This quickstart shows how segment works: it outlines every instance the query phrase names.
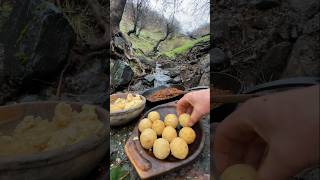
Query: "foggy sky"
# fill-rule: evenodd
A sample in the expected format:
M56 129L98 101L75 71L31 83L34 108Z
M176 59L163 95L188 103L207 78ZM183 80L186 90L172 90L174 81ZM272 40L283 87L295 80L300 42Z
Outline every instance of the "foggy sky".
M179 11L176 13L175 18L180 22L182 30L184 33L192 31L202 25L210 22L210 15L209 8L207 8L201 12L200 12L196 14L192 13L195 6L194 0L183 0L183 1L180 8L179 6ZM168 18L172 13L172 11L169 7L164 13L163 9L162 2L158 0L151 0L151 5L153 9L160 13L163 13L165 17L167 17Z

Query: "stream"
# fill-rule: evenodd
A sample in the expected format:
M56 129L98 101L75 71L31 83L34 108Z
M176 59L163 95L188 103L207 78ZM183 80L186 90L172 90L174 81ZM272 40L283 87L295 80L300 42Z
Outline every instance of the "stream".
M161 64L160 64L157 62L156 61L156 65L155 72L153 74L155 79L154 82L154 86L155 88L161 86L168 85L168 82L171 78L167 75L165 74L168 74L168 71L164 70L161 68Z

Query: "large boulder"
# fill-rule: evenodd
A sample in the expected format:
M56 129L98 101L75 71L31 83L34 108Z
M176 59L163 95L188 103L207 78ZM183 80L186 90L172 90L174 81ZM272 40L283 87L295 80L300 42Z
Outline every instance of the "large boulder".
M314 17L310 19L304 24L303 31L304 34L310 34L315 32L320 31L320 12L318 13L314 16Z
M308 76L318 76L320 75L319 71L320 67L320 50L319 52L320 46L319 40L320 36L319 33L316 35L306 35L299 37L299 38L294 45L286 68L285 69L283 73L283 77L287 77Z
M120 87L123 87L129 84L134 76L134 73L132 69L129 64L121 60L115 60L112 64L111 70L110 73L110 79L112 91L113 91Z
M0 105L4 101L12 96L20 90L23 84L32 86L32 79L51 80L49 79L56 78L66 63L69 53L75 41L76 37L72 27L62 13L54 4L41 0L16 0L9 18L4 24L0 31L0 46L3 52L0 58L2 69L0 67L0 76L3 82L0 82Z
M17 1L13 9L9 19L5 24L0 36L0 42L4 43L5 50L4 67L6 70L4 73L9 76L13 74L27 78L35 78L44 79L55 76L60 71L62 66L66 63L69 52L75 40L75 35L73 30L67 19L63 15L63 13L52 4L42 0L27 0L23 1Z
M296 11L297 13L301 14L307 18L309 18L311 17L319 11L320 7L320 1L318 0L287 0L292 9Z
M282 73L285 68L287 63L288 57L291 51L291 43L287 42L282 42L273 46L272 46L265 56L263 58L261 64L261 72L260 77L266 78L264 79L266 80L278 79L280 78Z

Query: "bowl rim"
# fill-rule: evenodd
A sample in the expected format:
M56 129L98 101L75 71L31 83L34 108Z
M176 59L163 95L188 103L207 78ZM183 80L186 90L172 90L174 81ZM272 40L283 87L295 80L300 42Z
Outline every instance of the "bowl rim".
M101 107L95 105L97 113L102 113L103 119L98 119L103 122L103 127L99 130L98 135L91 135L87 138L76 143L75 144L67 145L63 147L42 152L23 155L17 155L5 157L0 157L0 171L8 170L31 169L39 167L44 167L49 166L53 164L58 164L64 161L67 161L78 157L82 154L86 153L95 148L102 145L108 141L109 141L108 134L108 122L105 118L109 117L106 110ZM0 106L0 108L11 108L17 106L24 106L32 104L57 104L63 102L67 103L71 105L81 106L86 103L73 102L69 101L35 101L33 102L27 102L4 106Z
M143 103L139 106L131 109L126 110L122 110L113 112L110 112L110 116L120 115L129 113L134 112L140 110L140 109L145 107L146 102L146 98L144 96L137 93L132 93L131 94L138 95L143 98L142 99ZM130 92L126 93L115 93L110 95L111 98L111 96L120 95L128 95Z

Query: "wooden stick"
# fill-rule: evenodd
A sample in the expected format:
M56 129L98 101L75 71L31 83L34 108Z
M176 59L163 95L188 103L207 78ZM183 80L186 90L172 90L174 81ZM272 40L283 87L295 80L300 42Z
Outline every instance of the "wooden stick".
M250 99L253 98L261 96L261 94L238 94L236 95L223 95L211 96L211 103L240 103Z

